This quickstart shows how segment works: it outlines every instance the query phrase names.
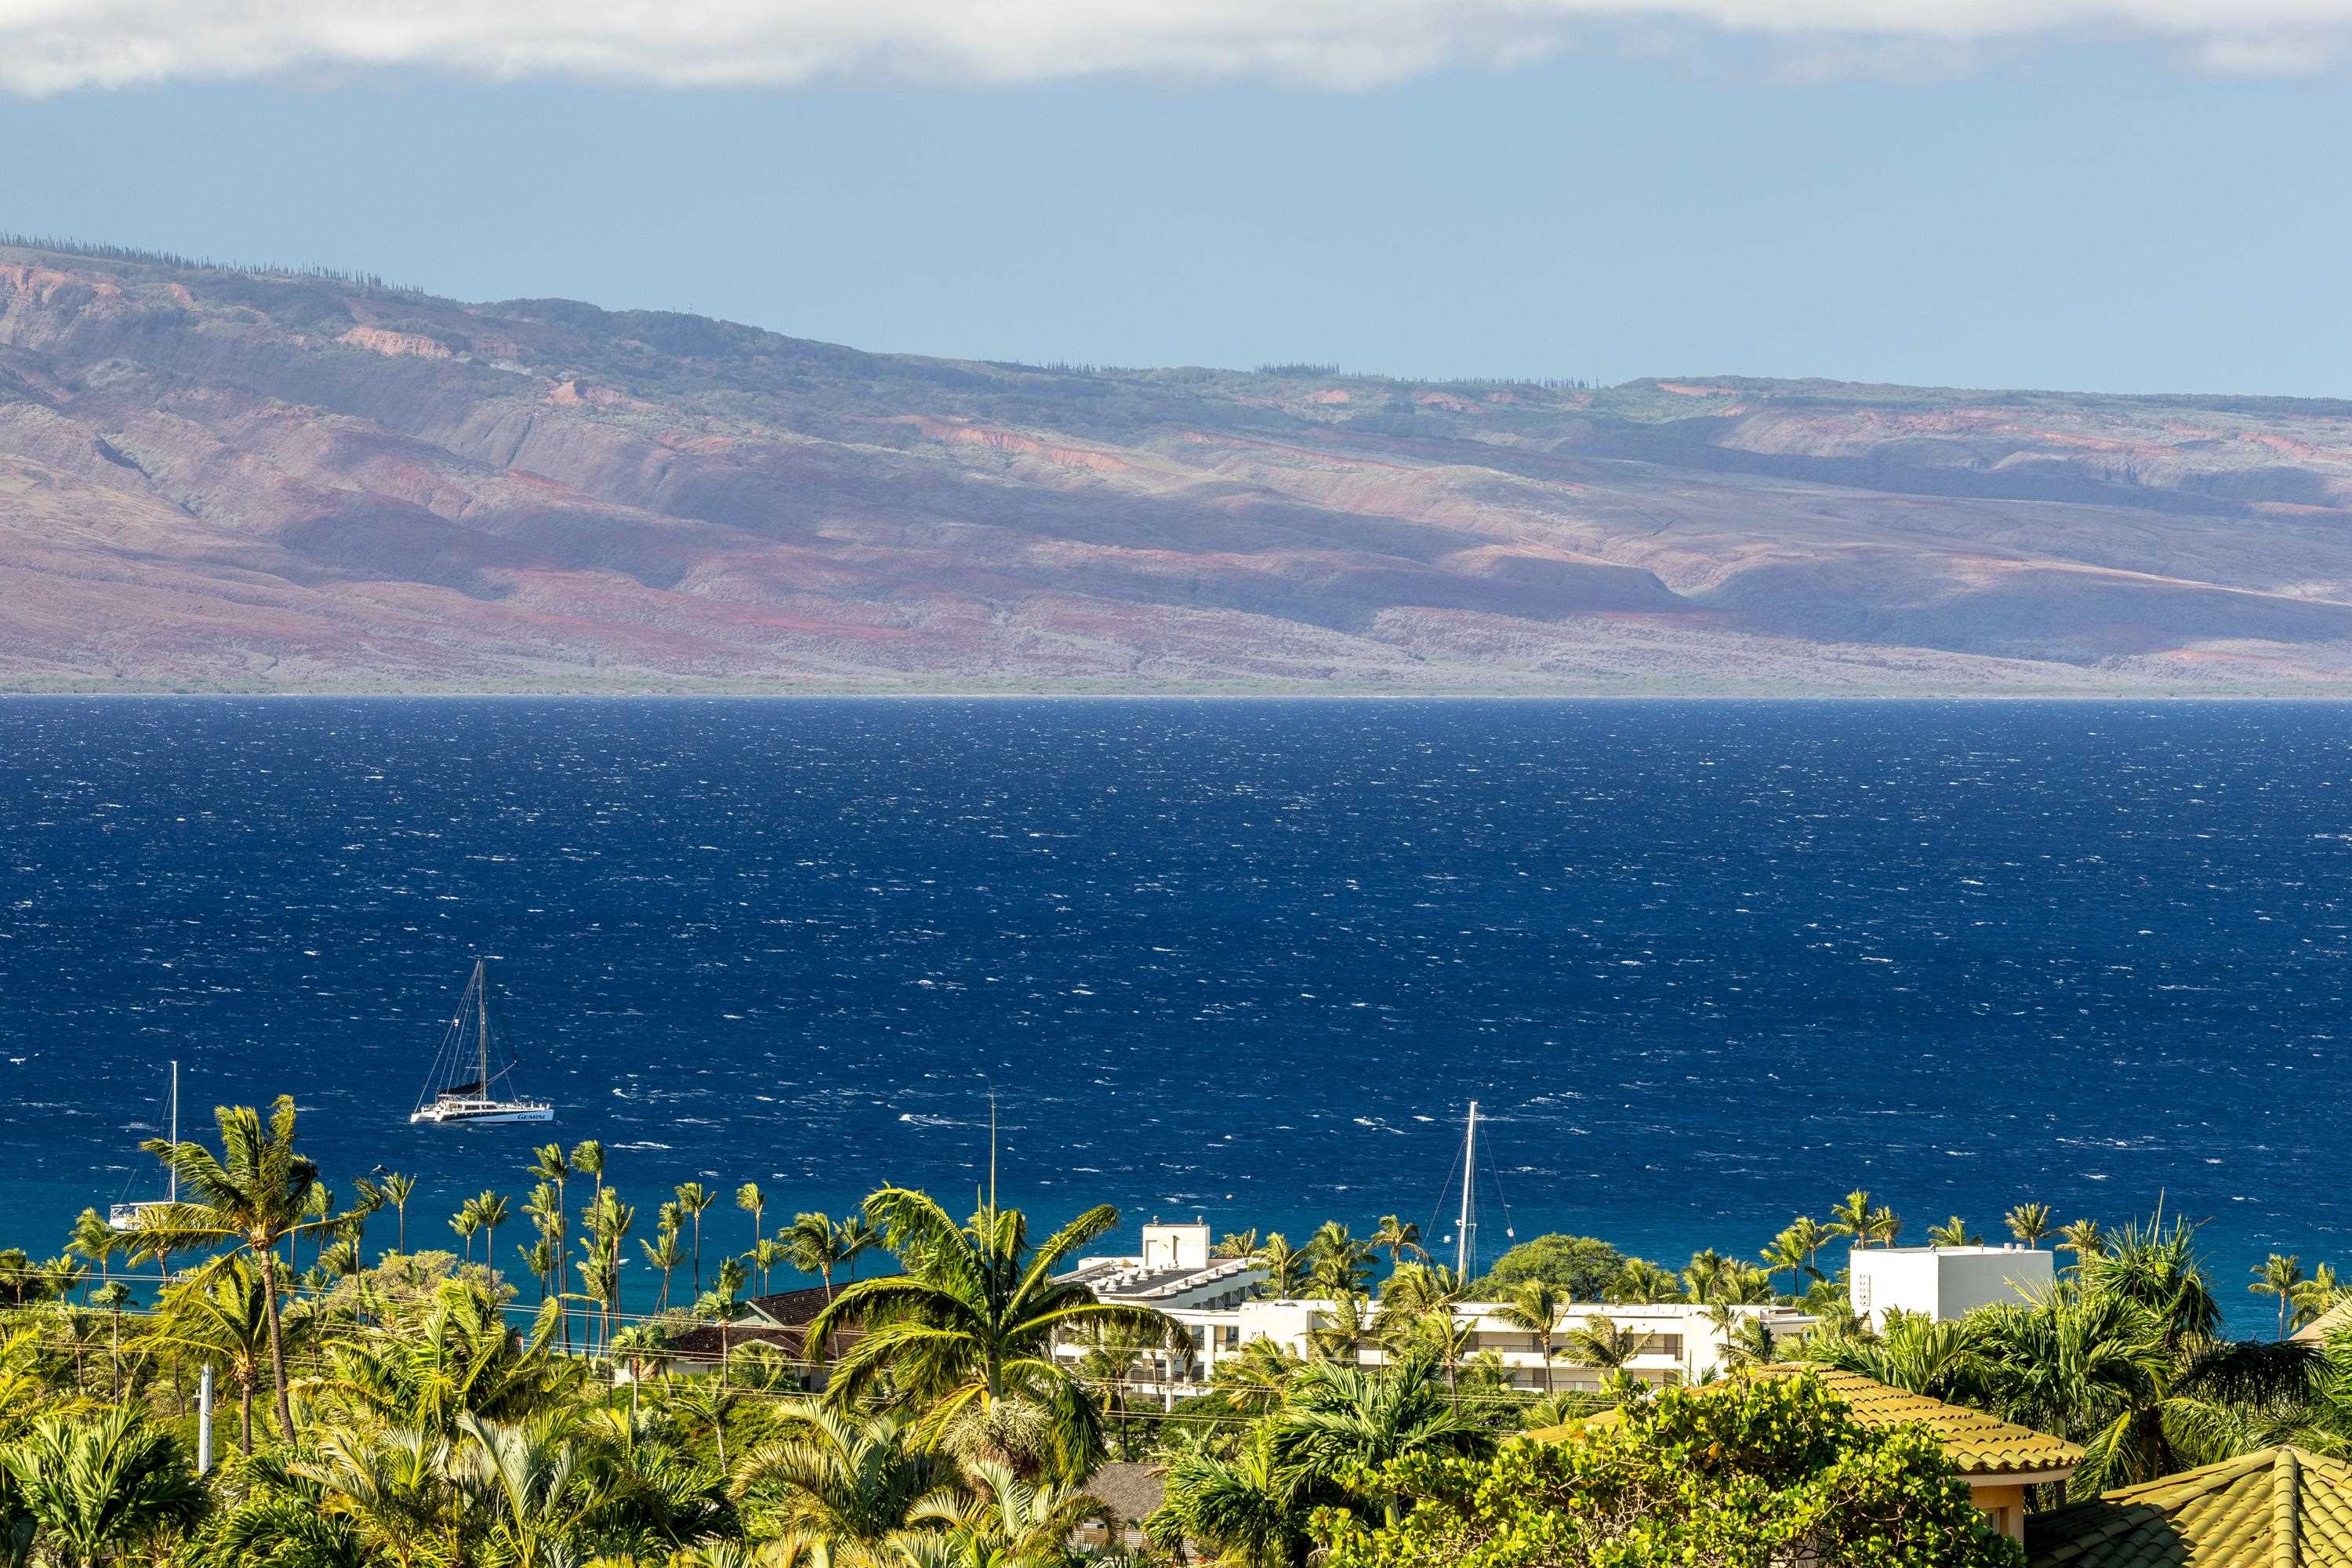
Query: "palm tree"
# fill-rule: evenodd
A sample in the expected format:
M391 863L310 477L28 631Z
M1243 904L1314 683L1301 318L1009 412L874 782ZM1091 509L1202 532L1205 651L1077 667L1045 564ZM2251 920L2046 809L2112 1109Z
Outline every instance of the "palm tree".
M851 1215L841 1222L837 1228L835 1241L839 1263L847 1269L847 1279L854 1282L856 1277L856 1261L866 1253L882 1247L885 1237L860 1214Z
M479 1224L486 1236L485 1251L485 1266L490 1268L492 1286L496 1287L498 1278L494 1261L496 1229L510 1217L509 1201L505 1195L491 1190L486 1190L474 1200Z
M1388 1254L1392 1268L1402 1265L1408 1256L1423 1262L1428 1261L1428 1253L1422 1244L1421 1227L1417 1223L1402 1221L1398 1215L1389 1215L1381 1217L1368 1243L1372 1248Z
M1254 1255L1255 1261L1266 1271L1265 1289L1275 1300L1293 1300L1305 1288L1312 1261L1305 1250L1293 1248L1281 1232L1275 1232L1268 1236Z
M1776 1356L1776 1338L1759 1315L1738 1313L1732 1303L1718 1303L1710 1308L1706 1317L1721 1338L1720 1363L1727 1371L1736 1373L1772 1363Z
M2074 1271L2079 1274L2087 1260L2105 1252L2107 1245L2106 1234L2096 1219L2083 1219L2069 1223L2059 1230L2058 1249L2074 1253Z
M1086 1324L1066 1337L1066 1342L1082 1350L1076 1371L1082 1384L1101 1391L1101 1414L1107 1424L1116 1421L1126 1412L1126 1387L1129 1378L1145 1366L1145 1355L1155 1347L1137 1342L1112 1324L1098 1322Z
M741 1290L748 1279L747 1268L740 1258L730 1256L722 1259L716 1269L714 1284L704 1302L698 1302L698 1311L706 1305L720 1329L721 1351L719 1378L724 1384L729 1377L729 1336Z
M583 1223L592 1237L589 1254L578 1266L583 1278L584 1293L598 1305L601 1317L601 1342L610 1345L614 1315L618 1311L620 1294L619 1272L625 1262L624 1243L634 1224L635 1207L620 1201L616 1189L599 1189Z
M1856 1189L1832 1209L1828 1230L1833 1236L1847 1237L1853 1248L1867 1247L1874 1234L1874 1213L1870 1194L1864 1189Z
M302 1217L311 1223L309 1228L315 1247L324 1244L324 1232L334 1227L327 1223L333 1205L333 1195L331 1188L321 1181L313 1185L307 1196L301 1211ZM299 1271L299 1244L301 1232L289 1233L287 1238L289 1263L295 1270Z
M772 1237L762 1236L758 1238L746 1258L759 1273L761 1295L769 1293L772 1272L776 1266L786 1261L785 1253L782 1246Z
M606 1166L606 1150L600 1141L590 1139L583 1141L574 1146L569 1156L570 1167L576 1173L591 1176L594 1183L591 1202L602 1199Z
M1259 1236L1255 1228L1240 1233L1227 1233L1213 1249L1212 1257L1223 1259L1254 1259L1258 1248Z
M555 1261L554 1247L551 1238L542 1231L529 1247L518 1242L516 1249L519 1258L538 1282L541 1302L545 1303L555 1292L552 1278Z
M1359 1506L1369 1492L1381 1504L1388 1524L1398 1522L1405 1501L1402 1495L1364 1480L1393 1462L1421 1456L1474 1456L1492 1449L1493 1436L1473 1418L1459 1411L1435 1384L1427 1362L1412 1359L1379 1373L1329 1363L1310 1367L1302 1374L1288 1401L1269 1418L1278 1465L1302 1477L1302 1490L1321 1503L1344 1509Z
M1573 1364L1612 1373L1625 1370L1633 1360L1647 1352L1649 1334L1620 1327L1612 1319L1598 1313L1588 1316L1582 1328L1569 1331L1563 1341L1560 1354Z
M641 1241L640 1245L648 1264L662 1272L662 1286L656 1310L667 1310L674 1271L688 1261L675 1225L666 1225L657 1229L654 1241Z
M1310 1258L1310 1281L1319 1293L1333 1298L1362 1295L1369 1282L1373 1247L1354 1237L1346 1226L1337 1221L1325 1221L1311 1238L1307 1249Z
M527 1171L543 1185L554 1188L551 1205L534 1194L534 1220L551 1243L553 1255L550 1276L555 1291L560 1297L569 1277L567 1180L572 1170L570 1161L561 1144L552 1142L537 1149ZM569 1313L566 1310L560 1322L560 1338L569 1348Z
M405 1208L415 1191L415 1178L404 1173L392 1172L376 1184L376 1189L383 1201L394 1208L396 1219L396 1239L395 1251L405 1255Z
M1629 1258L1612 1284L1609 1293L1612 1300L1621 1303L1671 1302L1681 1299L1680 1282L1672 1272L1646 1258Z
M1049 1421L1050 1456L1065 1477L1084 1477L1103 1450L1098 1422L1084 1390L1053 1355L1054 1339L1097 1321L1140 1342L1178 1350L1186 1344L1181 1327L1155 1309L1098 1300L1087 1286L1053 1277L1055 1269L1118 1224L1118 1211L1106 1205L1088 1209L1033 1249L1024 1213L988 1202L961 1227L928 1194L886 1187L866 1199L866 1216L885 1235L908 1272L849 1285L818 1314L807 1330L808 1342L828 1347L836 1327L857 1326L862 1336L835 1360L825 1398L837 1405L853 1404L885 1381L928 1407L919 1430L933 1443L970 1410L981 1423L994 1422L1006 1401L1024 1402Z
M1981 1245L1981 1237L1971 1233L1960 1216L1954 1215L1946 1223L1929 1227L1928 1237L1930 1246L1936 1247L1959 1247Z
M2320 1360L2313 1347L2291 1342L2228 1342L2218 1337L2221 1318L2194 1249L2195 1226L2179 1223L2126 1226L2105 1253L2088 1254L2079 1272L2024 1307L1989 1309L1970 1316L1975 1354L1998 1414L2082 1442L2088 1455L2073 1482L2077 1495L2147 1480L2231 1457L2254 1445L2268 1414L2309 1405Z
M1213 1385L1229 1407L1244 1415L1262 1415L1282 1402L1306 1362L1279 1341L1265 1337L1245 1341L1237 1353L1218 1356L1212 1375Z
M94 1207L86 1207L76 1220L67 1250L98 1266L102 1282L109 1277L111 1257L125 1247L126 1238L122 1233L114 1229Z
M118 1405L86 1422L50 1416L38 1421L26 1438L0 1453L0 1459L52 1561L79 1568L120 1559L149 1537L194 1521L204 1510L205 1494L176 1439L130 1406Z
M1936 1320L1915 1314L1889 1313L1884 1331L1874 1338L1860 1334L1815 1331L1803 1342L1800 1354L1805 1360L1840 1368L1915 1394L1956 1404L1980 1405L1990 1400L1985 1368L1980 1364L1977 1325L1959 1319Z
M110 1280L89 1297L90 1304L109 1312L110 1321L110 1397L119 1401L122 1396L121 1330L121 1310L130 1299L130 1288L125 1282Z
M1717 1253L1711 1247L1696 1253L1681 1273L1682 1291L1691 1301L1701 1304L1710 1304L1723 1298L1738 1265L1734 1260Z
M260 1273L245 1257L232 1254L210 1264L165 1289L161 1305L160 1346L220 1367L239 1397L239 1449L248 1455L252 1450L252 1402L273 1342L269 1309ZM289 1339L305 1320L298 1316L287 1325Z
M276 1247L278 1241L327 1225L329 1220L304 1221L311 1193L319 1185L317 1165L292 1148L297 1110L290 1096L279 1096L273 1104L267 1130L253 1107L220 1107L215 1111L224 1151L219 1160L197 1142L149 1140L142 1147L162 1157L191 1200L140 1210L137 1234L150 1244L179 1250L226 1244L249 1253L257 1263L268 1310L273 1380L280 1430L290 1441L293 1425L286 1376Z
M701 1293L699 1255L701 1216L715 1200L715 1196L698 1182L690 1181L676 1186L675 1196L681 1214L691 1219L693 1227L692 1254L693 1293L698 1298Z
M2294 1327L2301 1328L2318 1319L2347 1298L2347 1292L2340 1283L2333 1265L2323 1263L2315 1267L2313 1275L2294 1289L2294 1310L2291 1321Z
M1834 1238L1830 1230L1809 1215L1799 1215L1783 1234L1794 1239L1802 1249L1804 1256L1804 1270L1818 1279L1822 1277L1817 1262L1820 1251Z
M1872 1211L1869 1221L1870 1238L1873 1243L1884 1247L1893 1247L1903 1227L1902 1220L1890 1206L1880 1206Z
M844 1262L840 1229L829 1215L818 1211L797 1214L790 1226L778 1234L788 1262L802 1273L820 1276L829 1305L833 1299L833 1270Z
M2209 1289L2195 1247L2196 1226L2177 1219L2168 1230L2159 1221L2128 1225L2112 1237L2106 1251L2089 1259L2081 1272L2084 1286L2102 1294L2123 1295L2156 1314L2160 1323L2162 1342L2168 1353L2177 1353L2192 1342L2211 1341L2221 1324L2221 1309Z
M1568 1292L1546 1279L1527 1279L1517 1284L1495 1315L1501 1321L1532 1335L1544 1372L1546 1393L1556 1392L1555 1364L1556 1341L1570 1302Z
M1104 1513L1103 1501L1077 1487L1024 1481L1011 1467L983 1459L971 1466L969 1494L938 1493L911 1512L915 1522L944 1526L943 1532L909 1535L897 1543L903 1561L911 1568L1009 1568L1013 1565L1062 1563L1072 1560L1069 1542L1076 1530Z
M735 1205L751 1216L751 1237L753 1251L764 1237L763 1223L764 1195L756 1182L745 1182L740 1185L735 1194ZM764 1293L766 1286L763 1278L761 1289Z
M427 1297L387 1300L376 1332L331 1346L326 1370L314 1385L315 1397L347 1413L361 1425L415 1429L438 1441L455 1441L462 1415L512 1422L556 1409L578 1375L578 1363L553 1355L553 1314L544 1308L529 1335L516 1335L491 1293L477 1279L446 1279Z
M515 1425L485 1420L467 1413L458 1416L459 1442L448 1463L451 1478L488 1519L488 1529L478 1532L488 1558L515 1568L567 1568L572 1558L567 1541L600 1499L583 1468L583 1456L556 1423L543 1421Z
M1306 1568L1313 1546L1303 1494L1307 1481L1303 1472L1284 1465L1276 1456L1271 1423L1260 1423L1229 1459L1199 1447L1181 1452L1166 1471L1164 1506L1147 1521L1147 1534L1156 1541L1192 1541L1216 1550L1219 1561L1246 1568Z
M2255 1280L2247 1287L2252 1293L2271 1295L2276 1299L2278 1307L2277 1338L2283 1341L2287 1338L2297 1289L2307 1282L2296 1256L2272 1253L2264 1263L2254 1267Z
M483 1221L478 1197L472 1197L466 1200L451 1216L448 1222L451 1228L464 1243L464 1263L470 1267L473 1238L480 1231Z
M720 1380L698 1376L685 1378L670 1389L666 1400L668 1413L688 1429L707 1431L712 1437L718 1468L723 1476L728 1467L726 1443L726 1426L742 1403L745 1394Z
M1391 1350L1410 1354L1417 1351L1433 1357L1444 1367L1449 1395L1455 1391L1459 1362L1475 1339L1475 1320L1457 1322L1455 1310L1466 1297L1466 1286L1454 1268L1444 1265L1409 1264L1397 1268L1382 1294L1375 1322L1376 1333Z
M321 1514L346 1522L370 1560L381 1559L399 1568L423 1568L442 1559L437 1539L457 1534L446 1467L448 1443L424 1432L394 1426L368 1430L331 1427L322 1435L316 1458L289 1467L290 1475L317 1486L322 1495L314 1506Z
M2038 1247L2042 1240L2052 1233L2052 1213L2047 1204L2027 1203L2012 1207L2004 1217L2004 1222L2015 1238L2028 1248Z
M757 1445L737 1460L730 1479L730 1494L742 1503L781 1563L804 1562L817 1568L874 1568L888 1560L892 1543L908 1531L913 1510L951 1478L944 1459L915 1441L908 1422L894 1413L862 1416L800 1401L784 1407L775 1436Z
M1342 1295L1331 1300L1328 1310L1316 1319L1307 1336L1309 1355L1313 1360L1355 1365L1364 1347L1377 1338L1375 1318L1361 1295Z
M1811 1254L1807 1245L1809 1239L1793 1225L1780 1232L1771 1244L1760 1252L1759 1257L1768 1268L1773 1270L1786 1268L1790 1274L1790 1295L1799 1294L1801 1276L1811 1268Z

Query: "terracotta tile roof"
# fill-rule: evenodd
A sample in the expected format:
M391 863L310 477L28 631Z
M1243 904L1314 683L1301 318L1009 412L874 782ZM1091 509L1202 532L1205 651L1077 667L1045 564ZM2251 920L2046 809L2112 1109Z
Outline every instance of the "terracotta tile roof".
M1965 1479L1975 1479L2070 1471L2084 1458L2084 1450L2074 1443L1976 1411L1892 1387L1869 1377L1832 1367L1805 1364L1780 1364L1757 1369L1744 1375L1787 1377L1811 1374L1848 1406L1857 1423L1874 1427L1916 1424L1936 1434L1958 1472ZM1620 1415L1612 1410L1570 1426L1528 1434L1540 1440L1558 1441L1580 1429L1613 1424Z
M2101 1499L2029 1517L2026 1538L2031 1568L2352 1568L2352 1467L2292 1447L2281 1447L2105 1494Z

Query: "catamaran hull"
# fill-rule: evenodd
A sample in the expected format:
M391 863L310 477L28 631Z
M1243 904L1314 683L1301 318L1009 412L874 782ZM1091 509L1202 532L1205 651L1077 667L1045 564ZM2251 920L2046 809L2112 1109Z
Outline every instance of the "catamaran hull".
M431 1107L414 1111L409 1119L412 1124L499 1124L552 1121L552 1107L546 1104L475 1109L448 1109Z

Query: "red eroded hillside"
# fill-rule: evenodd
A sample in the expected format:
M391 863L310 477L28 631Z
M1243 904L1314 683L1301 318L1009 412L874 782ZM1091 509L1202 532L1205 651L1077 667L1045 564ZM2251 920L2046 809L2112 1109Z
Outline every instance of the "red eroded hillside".
M319 276L260 274L116 257L0 247L0 685L20 689L766 690L2273 691L2343 694L2352 684L2352 405L2283 400L1955 392L1701 376L1593 390L1192 370L1072 372L866 353L698 318L536 300L473 306Z

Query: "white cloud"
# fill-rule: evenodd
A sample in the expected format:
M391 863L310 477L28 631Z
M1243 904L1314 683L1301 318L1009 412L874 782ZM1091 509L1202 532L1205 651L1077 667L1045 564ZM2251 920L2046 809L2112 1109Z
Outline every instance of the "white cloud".
M190 79L293 78L371 69L418 69L495 79L560 76L662 86L786 86L825 81L1010 84L1105 74L1184 80L1245 79L1342 89L1380 86L1453 65L1499 69L1573 48L1659 33L1761 43L1795 63L1794 76L1868 70L1874 59L1968 61L1985 44L2089 38L2158 45L2195 69L2271 76L2332 69L2352 36L2352 0L0 0L0 90L34 94Z

